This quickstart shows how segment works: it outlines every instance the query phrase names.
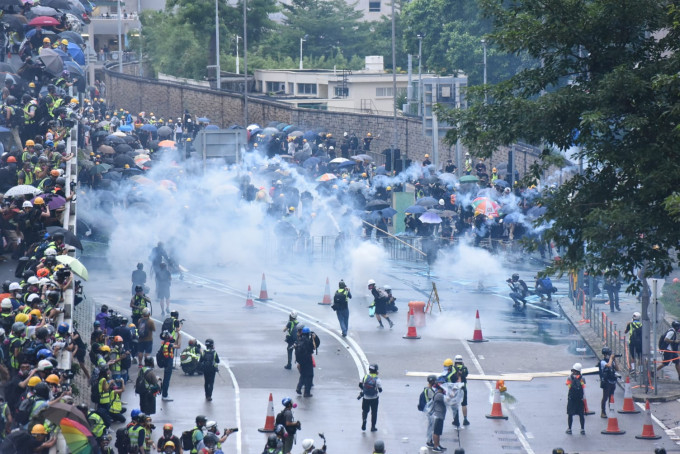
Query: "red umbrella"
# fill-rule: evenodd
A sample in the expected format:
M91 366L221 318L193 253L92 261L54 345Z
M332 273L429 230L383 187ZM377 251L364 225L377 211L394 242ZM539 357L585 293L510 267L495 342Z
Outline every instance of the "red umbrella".
M52 17L46 16L38 16L40 17L36 17L29 22L28 25L33 26L53 26L60 25L60 22L56 19Z

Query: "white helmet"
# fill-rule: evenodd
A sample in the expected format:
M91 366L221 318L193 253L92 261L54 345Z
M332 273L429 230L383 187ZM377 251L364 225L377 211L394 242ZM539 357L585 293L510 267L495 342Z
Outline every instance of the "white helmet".
M40 297L39 295L35 293L32 293L28 296L27 301L30 303L35 300L38 299L39 301Z
M206 429L210 429L210 428L218 426L216 421L208 421L206 424Z
M387 284L383 286L383 289L386 291L391 291L391 289L392 289L390 285Z
M368 284L368 286L373 285L377 284L376 283L375 280L371 279L369 279L368 282L367 286Z
M0 308L3 309L12 309L12 303L10 299L8 298L4 298L0 304Z
M21 290L21 288L20 284L16 282L12 282L9 287L9 290L12 291Z
M633 320L640 320L641 316L640 312L634 312L633 315Z
M582 370L582 364L580 363L574 363L572 367L572 370L577 370L575 371L581 372Z
M33 204L29 201L24 201L22 205L22 208L32 208L33 206Z
M44 253L45 256L56 256L57 254L57 252L55 248L50 247L45 250Z
M43 286L50 283L52 281L49 278L45 277L44 277L39 280L39 285L42 286Z
M314 440L312 439L304 439L302 442L302 448L307 451L312 449L314 446Z
M37 369L39 371L43 371L47 369L51 369L54 367L50 361L46 360L42 360L38 362Z
M290 314L290 318L295 319L297 319L298 313L296 311L292 311Z
M454 358L454 362L463 362L463 358L462 355L456 355Z
M31 285L37 285L39 282L38 278L36 276L32 276L27 279L27 283Z

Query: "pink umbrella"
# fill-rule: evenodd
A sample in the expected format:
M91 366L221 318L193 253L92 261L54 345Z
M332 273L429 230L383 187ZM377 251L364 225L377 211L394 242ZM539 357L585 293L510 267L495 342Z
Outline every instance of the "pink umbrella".
M28 25L33 26L55 26L60 25L60 22L56 19L52 17L46 16L38 16L31 20L28 24Z

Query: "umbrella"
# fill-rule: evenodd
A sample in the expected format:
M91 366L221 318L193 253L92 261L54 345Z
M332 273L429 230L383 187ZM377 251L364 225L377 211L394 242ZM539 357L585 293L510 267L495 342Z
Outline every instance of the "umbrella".
M166 180L160 180L158 183L159 187L168 190L177 191L177 188L176 183L171 180L170 180L164 179Z
M9 15L5 14L2 18L2 22L3 22L9 26L10 30L20 33L24 31L24 27L27 23L26 17L21 15Z
M330 163L336 164L340 164L346 162L352 162L353 165L354 163L348 159L340 157L339 157L330 161Z
M415 214L419 214L427 212L426 208L420 205L413 205L405 209L405 213Z
M144 131L150 132L154 133L158 131L158 129L157 127L151 124L143 124L140 129Z
M291 133L299 129L299 127L291 124L292 125L285 126L282 130L282 131L287 133Z
M129 124L126 124L119 127L120 131L124 132L128 132L132 131L133 127L133 126Z
M43 198L50 210L54 210L58 209L62 207L66 204L66 200L64 197L54 194L41 194L38 196ZM35 198L32 201L34 204Z
M419 219L422 223L431 224L437 224L442 222L441 218L438 214L430 212L426 212L421 215Z
M308 168L310 168L320 163L321 161L319 158L315 157L311 157L309 158L303 162L303 167Z
M105 140L106 144L110 145L114 145L125 144L125 140L121 137L110 135L105 138Z
M368 211L372 211L385 209L390 207L390 205L387 201L379 199L375 199L366 203L365 209Z
M0 64L0 72L11 73L16 73L16 70L8 63L3 62L1 63Z
M123 176L128 178L135 175L139 175L143 174L143 170L136 167L129 167L131 168L124 169L122 170L122 174Z
M499 215L498 210L500 209L500 205L492 200L488 198L484 197L480 197L473 200L471 205L475 208L475 215L483 214L488 217L498 217Z
M459 179L460 183L475 183L479 181L479 180L476 176L470 175L466 175L462 177Z
M59 34L59 38L60 37L69 41L69 48L71 43L74 43L80 45L84 45L84 41L81 35L75 32L68 30L70 31L65 31Z
M337 176L331 173L325 173L316 179L316 181L324 182L331 181L337 179Z
M450 173L442 173L438 175L438 177L441 181L445 183L454 184L456 181L456 176Z
M68 54L72 57L74 61L81 65L85 65L85 58L82 50L79 45L75 43L69 42L67 49Z
M141 167L146 163L151 160L149 156L145 154L140 154L134 158L135 165L139 167Z
M45 65L45 69L51 74L56 76L60 75L63 70L64 66L63 62L60 56L52 49L43 49L39 58L43 63Z
M206 123L210 123L210 119L206 117L200 117L196 120L199 122Z
M347 161L337 165L337 167L338 169L352 167L356 165L356 163L355 161L347 160Z
M111 165L103 163L101 163L94 166L90 169L90 172L94 174L99 174L107 172L111 167Z
M360 155L352 156L351 158L357 161L373 161L373 158L370 156L366 154L358 154Z
M131 167L135 166L135 162L134 161L130 156L124 155L119 155L114 158L114 164L116 168L124 168L126 164L127 165Z
M496 185L504 188L509 187L509 185L507 181L500 179L496 179L498 180L493 181L493 185Z
M164 140L158 143L159 148L160 147L174 147L176 146L176 142L171 140Z
M63 63L66 70L67 69L70 73L82 78L83 77L85 77L85 73L82 67L77 63L73 61L67 61Z
M34 16L47 16L52 19L56 16L58 16L62 14L54 9L55 8L44 6L36 5L31 8L29 12L34 19L40 18ZM44 25L42 24L32 24L32 20L28 25ZM59 25L58 20L56 24L43 24L46 25Z
M69 0L40 0L40 5L56 9L70 9L71 7L68 1Z
M383 217L388 218L392 217L398 213L395 209L391 207L388 207L386 208L378 211L381 211Z
M29 22L28 25L33 26L55 26L61 24L58 20L52 17L46 16L40 16L36 17ZM55 13L59 14L56 11Z
M86 418L81 411L77 409L75 405L68 404L61 402L55 402L44 409L43 414L44 417L56 425L64 418L68 418L71 420L87 425L88 423ZM64 232L65 241L67 236L68 231L60 227L48 227L46 230L51 233L55 233L59 229Z
M486 188L481 190L477 192L477 197L486 197L490 198L495 199L499 196L498 191L495 190L497 189L491 188Z
M64 242L77 248L83 250L82 244L75 234L66 229L59 226L51 226L46 228L46 231L52 235L56 233L62 233L64 236Z
M262 128L258 125L256 124L252 124L246 127L247 130L252 132L252 130L256 129L260 129Z
M126 143L127 144L133 146L133 144L134 144L138 142L138 138L136 136L132 135L127 135L123 138Z
M68 418L63 418L60 422L59 426L64 437L68 448L68 452L75 454L91 454L100 451L98 451L96 439L92 433L87 427L89 426Z
M422 197L416 201L416 205L424 206L424 207L436 205L438 204L438 200L432 197Z
M170 127L166 126L163 126L157 129L159 130L157 131L159 136L164 137L172 135L172 131Z
M25 195L35 195L41 192L39 189L31 185L19 185L11 188L4 193L4 197L17 197Z
M289 137L299 137L303 135L303 132L298 130L299 131L294 131L288 134Z
M545 214L547 210L547 208L542 206L534 206L527 211L527 216L531 219L536 219Z
M376 175L387 175L387 171L385 167L386 166L380 166L375 170Z
M114 150L118 153L122 154L131 152L134 150L131 146L126 143L121 143L123 144L118 144L114 145Z
M303 135L303 138L307 140L307 141L311 141L316 138L317 134L317 131L313 130L308 130L310 131L306 131Z
M129 178L129 179L134 182L142 185L150 185L154 184L154 181L148 178L141 175L134 175Z
M454 211L450 210L442 210L437 213L440 217L452 217L457 215L458 214Z
M219 126L211 124L210 124L205 127L205 130L218 130L220 129Z
M67 265L71 268L72 272L76 274L85 280L88 280L89 275L87 270L83 264L77 259L73 257L66 255L57 255L57 261L65 265Z
M275 125L275 127L281 131L283 131L285 127L289 126L287 125L289 124L280 122Z
M123 132L119 130L111 134L111 136L122 138L126 136L127 135Z

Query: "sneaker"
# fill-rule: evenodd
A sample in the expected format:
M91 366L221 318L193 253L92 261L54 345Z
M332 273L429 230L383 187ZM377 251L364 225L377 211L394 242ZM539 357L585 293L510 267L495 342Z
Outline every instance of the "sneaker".
M286 365L285 364L284 369L291 370L292 368L293 367L289 364L290 365Z
M601 418L606 419L608 418L605 412L602 412L601 414Z
M169 397L165 396L167 397L162 397L162 401L170 402L174 400L173 399Z
M567 434L571 435L572 434L572 430L571 429L567 429L566 431L566 435Z
M464 420L463 425L466 426L470 425L470 422L466 419L468 418L464 418Z
M378 430L377 427L373 427L369 430L371 430L371 432L376 432Z
M296 393L299 395L302 395L302 391L300 389L296 389Z
M444 452L445 450L445 448L440 447L442 446L438 446L431 449L433 450L431 451L436 452Z
M365 419L362 423L362 427L361 425L362 431L364 431L366 430L366 421Z
M580 432L581 435L585 435L586 433L584 429L581 429Z
M430 448L433 448L434 446L433 442L432 441L428 441L427 443L426 441L426 446Z
M206 396L206 400L208 401L212 401L212 397Z
M460 425L459 418L457 417L452 421L452 425L456 427L460 427Z
M391 320L387 320L389 321L389 327L392 328L393 328L394 324Z
M311 393L307 393L302 396L304 397L313 397L313 395Z

